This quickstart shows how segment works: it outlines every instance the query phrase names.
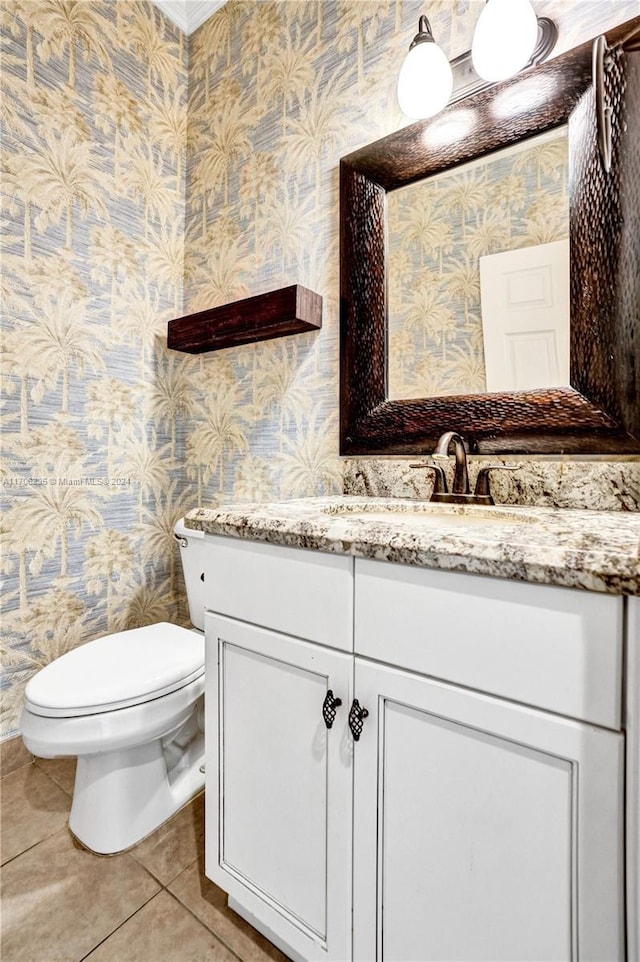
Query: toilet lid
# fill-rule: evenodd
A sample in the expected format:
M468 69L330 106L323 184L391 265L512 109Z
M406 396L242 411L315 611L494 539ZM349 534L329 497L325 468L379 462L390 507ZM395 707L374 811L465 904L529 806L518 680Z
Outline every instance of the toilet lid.
M103 712L142 703L183 687L204 673L204 637L191 630L168 623L160 623L98 638L66 653L45 667L28 682L25 691L25 698L30 710L37 714L64 717Z

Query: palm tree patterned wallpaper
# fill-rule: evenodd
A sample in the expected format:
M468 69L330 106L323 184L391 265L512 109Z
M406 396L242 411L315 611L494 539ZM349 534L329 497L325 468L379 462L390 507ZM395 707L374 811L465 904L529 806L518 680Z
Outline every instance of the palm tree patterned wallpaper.
M393 399L487 392L483 339L479 256L548 243L569 237L568 160L566 128L531 140L526 148L518 146L388 194L389 254L389 397Z
M93 636L181 615L171 524L194 501L183 481L183 436L176 427L180 401L167 388L166 376L175 362L165 350L166 323L182 306L187 95L187 40L148 2L63 2L56 0L2 3L4 152L3 357L4 372L3 453L3 733L16 731L24 683L38 667Z
M338 456L338 164L340 156L402 125L395 99L396 75L424 7L422 0L230 0L188 39L146 0L2 0L3 229L3 377L3 738L16 734L24 685L33 672L63 652L100 634L186 615L172 525L189 508L222 500L270 499L341 491L341 468ZM312 288L325 299L322 331L194 357L166 351L166 322L175 316L294 283ZM539 0L538 13L556 18L565 49L636 13L636 0ZM429 0L429 16L438 40L451 58L468 49L482 0Z

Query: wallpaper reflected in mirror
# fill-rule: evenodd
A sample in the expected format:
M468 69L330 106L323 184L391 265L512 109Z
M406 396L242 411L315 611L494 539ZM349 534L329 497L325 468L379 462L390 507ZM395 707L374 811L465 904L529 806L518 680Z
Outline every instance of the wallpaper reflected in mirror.
M389 253L389 399L394 400L569 385L569 276L568 247L569 225L567 130L565 126L387 194Z

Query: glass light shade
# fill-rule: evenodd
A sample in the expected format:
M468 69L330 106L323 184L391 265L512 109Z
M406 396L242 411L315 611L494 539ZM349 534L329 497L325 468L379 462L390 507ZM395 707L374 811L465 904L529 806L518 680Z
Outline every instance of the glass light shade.
M402 65L398 79L397 94L400 108L407 117L414 119L424 119L435 115L445 107L451 97L453 82L451 66L443 50L434 42L427 41L418 43L410 49Z
M481 13L475 29L472 45L472 57L474 69L479 76L487 81L496 82L504 80L518 73L529 61L536 46L538 34L538 24L536 15L529 0L489 0Z

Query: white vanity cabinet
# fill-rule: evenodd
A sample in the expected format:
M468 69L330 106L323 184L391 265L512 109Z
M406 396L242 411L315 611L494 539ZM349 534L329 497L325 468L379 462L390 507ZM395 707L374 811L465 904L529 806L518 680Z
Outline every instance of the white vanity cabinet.
M216 613L207 615L207 874L230 894L230 903L293 958L398 962L556 960L624 961L624 740L622 725L623 600L614 596L458 574L209 536L208 580ZM345 721L354 697L368 712L356 742ZM331 729L327 729L320 710L330 688L342 701Z

